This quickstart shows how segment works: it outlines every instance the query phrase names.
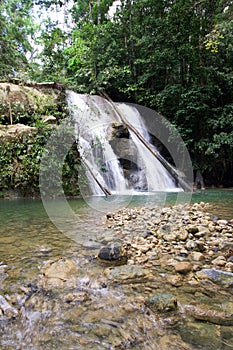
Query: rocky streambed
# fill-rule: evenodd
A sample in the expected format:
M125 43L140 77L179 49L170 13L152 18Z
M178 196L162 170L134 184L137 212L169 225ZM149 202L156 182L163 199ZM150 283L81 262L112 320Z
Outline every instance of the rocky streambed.
M233 272L233 220L219 220L215 217L207 212L209 204L202 203L198 204L197 203L191 206L184 206L180 205L161 209L157 208L146 208L122 209L115 213L107 213L105 224L107 228L113 230L125 248L129 257L128 264L142 264L149 268L156 266L173 266L175 272L179 272L181 276L192 272L192 276L202 269L216 269L227 272Z
M191 205L181 205L165 208L130 208L107 214L105 224L107 228L114 231L120 241L105 246L99 253L100 261L107 263L104 259L102 252L107 252L107 246L112 253L115 249L116 254L105 258L119 263L128 257L127 267L110 267L107 272L113 279L126 281L135 267L141 267L146 275L150 273L151 285L145 289L153 294L144 303L157 314L173 312L172 322L176 322L178 334L186 333L184 339L190 338L191 342L205 349L233 348L233 335L229 337L228 341L220 341L221 326L228 326L230 335L233 329L233 220L220 220L208 212L211 206L203 202ZM210 332L211 326L216 332L214 337L213 333L207 342L201 336ZM193 320L199 321L193 324ZM187 333L187 326L190 327ZM211 342L211 338L216 340Z
M49 248L41 248L36 261L38 269L27 275L23 281L18 279L11 267L3 262L0 267L1 284L0 297L0 332L2 349L136 349L154 350L191 349L227 350L233 348L233 221L219 220L207 212L211 209L207 204L201 203L192 205L180 205L164 208L128 208L109 213L103 219L100 232L96 226L97 236L87 244L78 246L74 244L67 247L62 256L50 257Z

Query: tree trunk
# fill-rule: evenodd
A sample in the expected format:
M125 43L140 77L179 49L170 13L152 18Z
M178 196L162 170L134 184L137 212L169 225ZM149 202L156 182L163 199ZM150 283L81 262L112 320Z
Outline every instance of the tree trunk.
M82 159L81 158L82 162L89 172L95 181L104 193L106 196L111 195L111 193L107 188L103 186L99 180L97 178L91 168L87 163L85 160L86 159Z

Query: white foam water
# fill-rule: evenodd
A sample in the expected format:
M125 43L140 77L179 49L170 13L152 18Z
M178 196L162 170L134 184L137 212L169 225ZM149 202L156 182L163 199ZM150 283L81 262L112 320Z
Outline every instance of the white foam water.
M137 155L133 162L137 165L137 169L132 170L130 176L132 181L129 181L129 177L125 177L124 170L119 159L109 141L109 133L113 123L122 123L112 104L102 97L78 94L72 91L67 91L67 99L69 108L75 122L75 133L80 155L86 167L86 172L92 196L93 195L103 195L103 188L107 189L114 194L132 194L146 192L162 191L167 192L180 190L176 185L174 180L158 159L150 152L131 130L129 130L129 136L137 150ZM150 145L154 147L150 142L150 138L143 120L139 112L135 107L122 103L117 105L127 122L134 126L137 130Z

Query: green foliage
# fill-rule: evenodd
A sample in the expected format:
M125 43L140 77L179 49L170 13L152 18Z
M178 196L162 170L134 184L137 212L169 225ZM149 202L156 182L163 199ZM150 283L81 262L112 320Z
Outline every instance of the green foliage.
M73 126L68 120L65 125L61 125L54 129L54 130L45 146L43 156L41 160L40 171L40 190L43 195L49 197L60 197L65 191L65 194L70 195L73 191L73 195L79 194L78 181L80 160L76 142L74 137Z
M194 165L203 172L208 183L232 184L232 156L233 54L233 28L232 15L233 5L231 0L205 0L199 1L189 0L144 0L138 1L124 0L112 19L107 13L114 0L76 0L68 11L74 21L68 31L60 27L56 21L48 20L42 24L40 35L35 38L42 49L36 61L33 53L30 68L27 64L26 53L31 50L27 36L34 31L30 17L31 1L26 1L22 4L14 0L0 2L0 50L2 62L0 69L0 76L4 77L27 70L27 76L38 81L58 80L67 84L76 91L87 93L107 92L113 100L135 102L157 110L178 128L189 149ZM66 5L66 1L54 0L37 0L35 3L47 9ZM22 117L29 112L12 105L19 110L19 120L29 123L29 119ZM0 118L5 124L9 119L9 115Z
M45 146L53 131L50 127L43 125L42 124L38 130L26 135L19 135L13 138L9 138L1 141L0 146L0 192L7 194L9 190L18 191L21 196L38 196L40 188L39 181L39 174L41 167L41 160L46 151ZM80 162L76 144L73 144L70 150L67 150L67 154L64 160L65 161L58 165L59 158L55 152L61 152L62 144L60 144L58 149L50 150L47 168L41 170L50 175L47 179L50 192L52 190L57 197L60 193L56 193L56 189L61 185L66 195L79 195L78 181ZM62 177L60 178L57 172L58 166L62 166Z
M64 53L66 42L68 35L63 31L57 27L57 23L52 23L50 19L48 19L44 26L45 27L42 31L40 36L37 40L37 44L43 47L37 58L42 64L43 69L41 71L37 66L32 67L33 76L34 80L39 81L57 81L61 83L66 83L66 57Z
M19 135L13 139L10 138L5 140L1 140L0 147L0 191L17 190L23 195L34 195L38 194L39 184L39 170L41 157L43 153L44 145L51 132L48 128L40 129L40 134L33 133L26 135Z
M36 27L34 24L30 15L30 11L32 6L32 2L28 0L24 1L24 2L16 0L4 0L0 2L0 55L1 59L0 72L0 80L11 76L15 76L16 73L26 69L28 65L28 61L26 55L32 49L29 38L33 33Z

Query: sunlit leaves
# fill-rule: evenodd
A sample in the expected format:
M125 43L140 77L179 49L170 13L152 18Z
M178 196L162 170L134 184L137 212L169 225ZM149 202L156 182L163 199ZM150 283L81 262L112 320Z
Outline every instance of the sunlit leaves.
M206 35L206 40L204 41L206 49L211 51L213 53L217 53L219 50L219 46L221 43L221 39L222 39L225 37L221 34L220 33L218 29L217 31L216 27L212 32Z

